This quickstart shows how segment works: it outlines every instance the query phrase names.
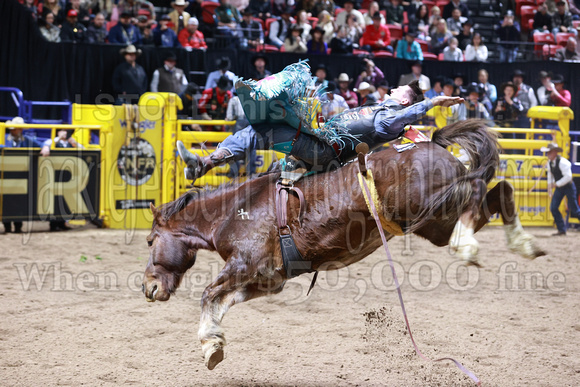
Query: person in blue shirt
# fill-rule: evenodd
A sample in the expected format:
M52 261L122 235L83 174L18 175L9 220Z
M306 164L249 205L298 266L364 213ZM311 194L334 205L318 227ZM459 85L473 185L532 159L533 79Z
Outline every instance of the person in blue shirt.
M119 18L119 22L114 26L110 29L108 37L109 43L116 44L130 45L131 44L136 45L141 43L141 36L139 28L131 23L131 15L128 13L122 12Z
M179 42L177 34L172 30L174 29L169 28L168 24L171 20L169 15L163 15L157 27L153 31L153 36L154 44L158 47L172 47L176 48L182 46Z
M290 119L284 123L263 123L253 124L225 139L219 146L217 150L208 156L201 158L187 150L183 143L178 141L178 150L181 157L186 164L185 174L187 179L194 180L202 176L212 168L230 161L244 160L247 154L260 149L272 149L279 150L310 165L325 169L333 165L337 166L353 159L356 155L355 144L351 144L341 147L331 145L315 136L306 134L304 128L301 130L290 125ZM421 118L434 106L442 106L447 107L464 102L463 98L440 96L428 101L423 99L423 93L416 80L407 85L398 87L392 90L390 96L380 103L346 110L334 116L330 123L334 126L347 129L350 138L356 138L355 142L366 142L371 150L397 138L403 133L406 125L414 122ZM243 87L249 87L242 82L236 84L239 94L246 94Z
M397 45L397 58L417 61L423 61L423 55L421 47L419 43L415 41L417 34L416 32L407 32L404 40L400 40Z

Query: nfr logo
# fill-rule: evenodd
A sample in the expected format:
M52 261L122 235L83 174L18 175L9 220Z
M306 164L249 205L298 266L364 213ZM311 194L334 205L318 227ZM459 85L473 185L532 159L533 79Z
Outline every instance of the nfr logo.
M153 121L149 120L145 120L138 123L138 125L140 133L143 133L148 130L153 130L155 127L156 123ZM128 123L124 120L119 120L121 128L126 128Z

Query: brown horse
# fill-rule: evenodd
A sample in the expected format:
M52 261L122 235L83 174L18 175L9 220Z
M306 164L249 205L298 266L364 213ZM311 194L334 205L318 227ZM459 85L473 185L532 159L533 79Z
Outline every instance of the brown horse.
M212 369L223 360L224 333L220 326L223 316L231 306L263 295L281 292L287 279L283 262L276 223L274 193L279 174L275 172L253 178L243 183L226 185L213 190L190 191L175 201L157 209L151 205L154 217L151 234L147 238L150 248L150 258L144 274L143 291L148 301L166 301L179 285L186 271L193 266L199 249L217 251L225 261L225 267L203 293L199 335L207 368ZM400 153L391 148L371 154L366 165L373 173L379 198L380 210L391 233L387 236L411 232L427 239L437 246L451 245L469 263L476 263L478 245L472 235L486 224L491 215L500 213L504 222L509 247L523 256L532 259L544 253L533 245L532 237L524 232L518 219L511 185L503 180L487 193L487 185L494 175L499 160L497 138L481 121L469 120L454 124L434 133L432 143L420 143L416 148ZM332 260L347 266L366 257L381 245L378 229L369 212L358 181L358 164L352 163L334 171L305 178L296 185L304 192L307 204L301 224L298 219L298 199L290 195L288 223L298 249L314 271ZM465 149L470 159L470 167L466 167L444 148L455 143Z

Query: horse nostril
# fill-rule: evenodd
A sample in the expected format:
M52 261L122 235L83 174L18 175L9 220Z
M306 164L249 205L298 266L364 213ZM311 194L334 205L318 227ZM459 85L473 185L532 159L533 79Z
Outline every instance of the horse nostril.
M145 293L145 286L146 285L142 284L142 292Z
M156 293L155 292L158 288L157 284L156 286L155 284L152 289L152 293Z

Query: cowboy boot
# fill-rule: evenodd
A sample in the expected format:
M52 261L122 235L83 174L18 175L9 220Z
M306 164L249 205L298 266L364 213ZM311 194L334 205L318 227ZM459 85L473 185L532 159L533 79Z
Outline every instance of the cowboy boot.
M230 161L234 157L227 149L219 148L208 156L201 157L190 152L181 141L177 141L177 146L178 152L181 158L187 166L184 170L186 179L195 181L195 180L204 175L211 169L217 166L222 165Z

